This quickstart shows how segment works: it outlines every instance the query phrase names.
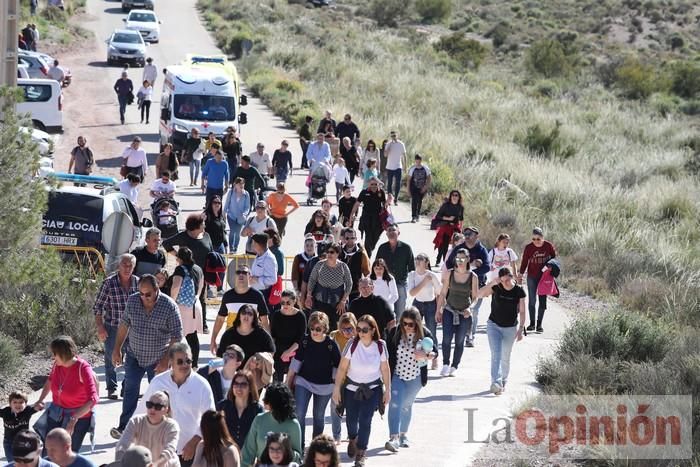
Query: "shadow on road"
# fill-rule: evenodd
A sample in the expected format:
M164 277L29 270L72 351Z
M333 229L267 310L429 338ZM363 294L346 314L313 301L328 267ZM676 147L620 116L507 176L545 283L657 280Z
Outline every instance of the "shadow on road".
M110 67L107 63L106 61L92 61L87 64L87 65L93 67L103 68L107 68Z
M103 9L105 13L114 14L124 14L122 11L121 7L110 7L110 8Z
M132 134L127 134L118 136L117 139L118 141L126 143L132 143L134 136L139 136L143 142L159 142L159 138L160 138L158 134L150 133L134 133Z
M100 159L97 164L99 167L108 168L114 168L121 167L122 163L123 160L121 156L115 156L115 157L103 159Z

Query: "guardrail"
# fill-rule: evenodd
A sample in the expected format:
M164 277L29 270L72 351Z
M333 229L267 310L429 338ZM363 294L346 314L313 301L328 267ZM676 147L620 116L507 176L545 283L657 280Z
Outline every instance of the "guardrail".
M58 245L41 245L42 249L58 251L69 256L73 255L73 261L82 272L84 267L90 275L92 279L96 279L100 273L104 273L106 270L104 258L102 254L94 247L63 246Z

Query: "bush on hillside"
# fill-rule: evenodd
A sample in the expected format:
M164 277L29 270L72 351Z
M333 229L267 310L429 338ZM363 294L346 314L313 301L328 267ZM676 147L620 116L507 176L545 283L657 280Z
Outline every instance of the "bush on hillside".
M432 46L438 51L444 51L453 59L466 69L478 69L488 53L488 48L476 40L466 38L462 32L456 32L442 37Z
M528 50L526 54L525 61L526 66L531 73L541 75L546 78L553 78L566 76L570 74L574 68L576 56L566 55L564 46L560 41L553 39L543 39L533 44Z
M423 22L430 23L437 23L445 21L450 17L452 10L452 0L415 0L415 9Z
M689 99L697 97L700 97L700 65L688 62L682 62L674 65L671 72L671 89L673 93L681 97Z
M413 6L409 0L372 0L368 9L368 16L374 19L380 26L397 27L399 23L407 18L413 10Z
M524 136L516 139L529 153L539 157L568 159L576 154L576 149L572 146L563 141L560 130L563 123L556 121L554 128L546 129L538 123L528 127Z
M643 63L638 59L634 57L629 57L615 71L615 83L625 97L632 99L645 99L655 92L660 90L659 81L657 77L657 72L652 65Z
M499 48L505 44L512 31L510 30L512 29L509 23L505 22L500 22L483 36L492 40L492 44L494 48Z
M21 355L19 347L15 340L0 332L0 376L4 379L14 374L20 366Z
M688 154L684 163L684 169L689 173L696 176L700 176L700 150L694 151Z

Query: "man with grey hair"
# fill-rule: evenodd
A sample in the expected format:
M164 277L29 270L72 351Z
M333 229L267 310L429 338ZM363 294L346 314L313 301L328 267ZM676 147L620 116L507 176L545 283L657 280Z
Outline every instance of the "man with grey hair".
M216 410L214 397L208 381L192 369L192 356L190 348L186 343L178 342L170 346L168 353L171 369L154 377L144 394L136 413L145 413L145 404L155 392L163 391L170 395L171 417L177 422L180 428L177 450L181 465L186 466L191 465L197 445L202 438L200 427L200 421L203 414L209 410Z
M129 296L138 292L138 277L133 273L136 265L136 256L125 252L120 258L117 272L105 279L96 298L93 310L99 340L104 343L104 353L105 377L109 399L116 400L118 397L116 393L117 385L117 373L111 361L117 334L117 330L122 318L126 305Z
M150 274L154 275L164 268L166 263L166 252L161 246L161 232L157 227L152 227L147 230L145 237L145 246L135 248L131 253L136 259L135 275L140 276L146 274Z
M145 373L150 382L155 375L167 371L169 364L168 349L172 344L182 341L183 329L178 305L167 295L159 291L156 278L148 274L141 277L138 286L138 294L133 294L128 298L122 319L119 325L115 345L111 356L113 365L120 366L124 360L125 373L123 405L118 427L110 429L110 434L114 439L119 439L123 430L136 409L141 381ZM127 335L125 358L123 358L122 351Z
M96 465L83 456L75 453L71 447L71 436L64 428L53 428L46 436L45 442L47 455L49 459L60 467L93 467Z

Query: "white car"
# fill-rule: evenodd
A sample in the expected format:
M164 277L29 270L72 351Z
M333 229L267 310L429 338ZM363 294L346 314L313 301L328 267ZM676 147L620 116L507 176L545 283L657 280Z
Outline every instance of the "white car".
M159 21L155 13L149 10L131 10L128 15L124 20L126 29L139 31L142 36L144 41L156 43L159 41L160 29L161 21Z
M41 130L34 128L24 127L20 127L20 132L25 134L29 134L32 141L36 144L38 149L41 156L48 156L54 152L54 142L52 137L47 133Z

